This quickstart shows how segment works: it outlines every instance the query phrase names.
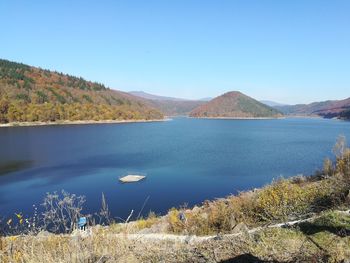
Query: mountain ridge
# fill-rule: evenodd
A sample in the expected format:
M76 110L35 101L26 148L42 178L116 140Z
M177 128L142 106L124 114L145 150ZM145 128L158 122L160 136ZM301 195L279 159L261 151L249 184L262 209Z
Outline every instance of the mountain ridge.
M280 106L287 106L287 104L285 104L273 101L267 100L259 100L259 102L260 102L271 107Z
M128 93L134 96L150 100L154 100L169 101L188 101L190 100L180 98L170 97L158 95L151 94L143 91L129 91Z
M195 108L205 103L207 101L199 100L190 100L179 98L161 96L148 93L141 91L132 91L131 94L135 96L140 97L146 103L152 107L157 109L167 116L186 116Z

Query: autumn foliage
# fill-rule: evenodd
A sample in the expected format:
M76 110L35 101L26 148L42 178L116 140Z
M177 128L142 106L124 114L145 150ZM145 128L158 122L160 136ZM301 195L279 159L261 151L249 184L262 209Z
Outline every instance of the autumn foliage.
M162 113L146 104L135 97L128 94L110 89L99 83L87 81L81 78L28 66L23 64L11 62L6 60L0 60L0 123L17 122L34 122L39 121L46 122L51 121L68 120L72 121L79 120L110 120L155 119L163 118Z

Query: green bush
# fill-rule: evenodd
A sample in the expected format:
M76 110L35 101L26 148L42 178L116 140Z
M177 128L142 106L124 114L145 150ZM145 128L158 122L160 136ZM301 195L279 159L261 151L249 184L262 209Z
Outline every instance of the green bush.
M270 185L264 188L258 193L255 204L254 210L257 217L262 221L269 221L286 220L292 216L295 216L307 212L309 208L310 196L300 185L292 183L289 180L281 179L274 182Z

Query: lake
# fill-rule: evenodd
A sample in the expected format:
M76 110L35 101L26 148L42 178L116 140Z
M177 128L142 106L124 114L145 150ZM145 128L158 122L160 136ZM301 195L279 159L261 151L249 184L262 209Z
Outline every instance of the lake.
M110 210L114 216L126 218L132 209L138 214L146 199L148 200L142 213L147 214L150 210L163 214L172 207L187 203L190 207L207 199L219 198L240 191L262 186L281 176L287 177L299 174L310 174L322 167L324 157L332 157L332 148L338 135L343 134L350 138L350 122L336 120L316 119L234 120L175 118L171 121L147 123L45 126L0 128L0 216L7 216L15 212L32 213L33 204L39 205L47 192L59 191L63 189L69 192L86 196L85 213L94 212L100 210L101 194L105 194ZM120 184L118 178L129 173L138 173L147 174L146 180L132 184Z

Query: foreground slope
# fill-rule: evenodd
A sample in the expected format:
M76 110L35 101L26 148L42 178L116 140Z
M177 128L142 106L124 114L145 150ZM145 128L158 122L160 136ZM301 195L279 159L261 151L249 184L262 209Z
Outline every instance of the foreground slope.
M332 100L320 102L316 102L309 104L286 105L284 106L273 106L278 110L279 110L285 114L289 115L300 116L319 116L327 118L340 118L349 119L350 103L350 98L342 100Z
M279 111L264 104L260 102L237 91L232 91L215 98L207 103L196 108L190 114L191 117L201 117L224 118L272 118L281 117L282 115Z
M0 123L15 122L23 122L27 121L32 122L40 121L44 122L66 120L74 121L81 120L127 120L150 119L160 119L164 117L159 111L146 104L141 100L129 94L107 88L102 84L84 80L84 79L60 73L33 67L26 65L5 60L0 60Z

